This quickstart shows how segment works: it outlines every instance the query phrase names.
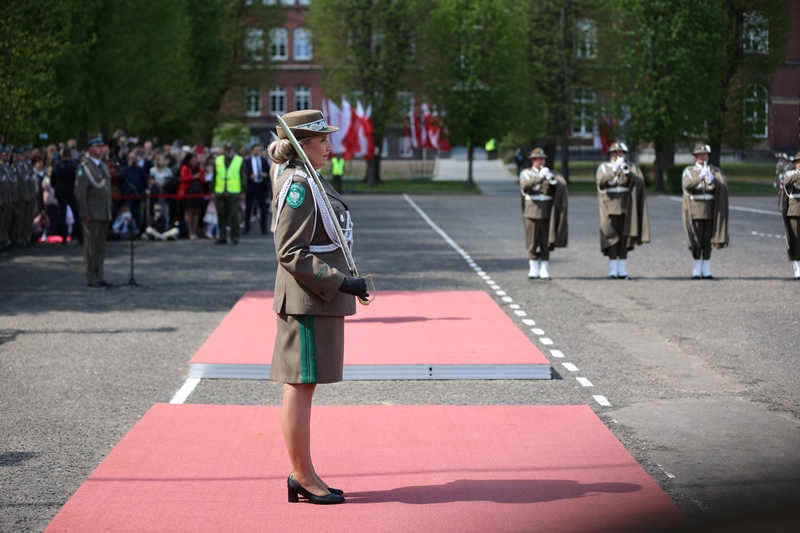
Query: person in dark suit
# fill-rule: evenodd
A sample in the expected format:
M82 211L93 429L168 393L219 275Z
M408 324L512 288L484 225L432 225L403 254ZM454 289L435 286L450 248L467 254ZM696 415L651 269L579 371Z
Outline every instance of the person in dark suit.
M106 145L100 133L89 138L87 145L86 159L77 167L76 173L74 193L83 225L84 235L84 258L88 286L97 288L111 286L104 279L103 269L108 226L111 219L111 176L104 159Z
M248 177L246 192L245 224L244 233L246 236L250 231L250 217L254 204L257 205L260 213L260 220L261 234L265 236L268 232L268 223L270 210L268 201L271 199L271 184L269 174L269 164L267 159L261 155L261 146L257 144L252 147L250 156L245 159L245 166Z
M299 495L316 504L337 504L345 501L341 490L331 488L317 475L311 459L310 440L310 422L313 393L318 383L333 383L343 380L344 316L355 315L355 296L367 299L366 279L353 276L345 259L343 247L352 245L352 223L347 205L331 185L320 176L320 187L300 161L283 128L277 127L279 139L270 144L269 155L275 165L288 165L277 181L273 207L275 211L275 249L279 264L276 275L273 311L277 312L277 330L269 379L284 383L282 411L282 430L293 471L287 481L289 502L297 502ZM314 172L327 165L332 148L327 135L339 129L327 125L321 112L314 110L288 112L283 118L307 155ZM333 224L340 225L346 242L341 243ZM329 210L322 195L327 195L333 213Z
M77 163L72 158L72 151L69 147L65 147L61 153L61 158L55 166L53 170L52 180L58 202L58 208L59 226L62 239L62 244L67 244L68 231L67 218L67 212L68 208L72 210L74 219L73 232L78 242L83 245L83 232L74 192Z

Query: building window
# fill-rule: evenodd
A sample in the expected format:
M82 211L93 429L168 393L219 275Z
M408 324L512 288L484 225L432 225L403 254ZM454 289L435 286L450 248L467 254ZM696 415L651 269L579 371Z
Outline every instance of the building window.
M768 93L766 88L760 85L752 84L746 87L743 104L743 124L745 134L750 137L761 138L768 138Z
M399 91L397 94L398 108L402 117L407 117L411 114L414 109L415 101L414 97L414 93L410 91Z
M744 12L743 29L743 48L746 53L764 54L768 54L769 50L769 30L766 18L760 12Z
M588 138L592 137L595 125L594 110L596 99L595 92L589 88L580 88L575 90L573 97L573 112L572 135L576 137L581 137Z
M262 109L262 99L261 90L258 88L246 88L244 92L245 100L245 115L249 117L256 117L261 115Z
M288 57L288 31L284 28L278 28L270 30L270 59L276 61L285 61Z
M263 61L264 39L264 31L260 28L246 28L244 36L244 57L245 61Z
M298 28L293 31L294 43L294 59L300 61L306 61L311 60L313 55L312 46L311 32L304 28Z
M595 20L589 19L582 19L577 21L575 31L575 55L577 58L590 59L595 58L597 54L597 24Z
M294 110L306 110L311 108L311 90L309 86L305 85L300 85L295 87L294 92Z
M282 86L275 86L269 90L269 111L271 115L279 114L281 115L286 113L286 88Z

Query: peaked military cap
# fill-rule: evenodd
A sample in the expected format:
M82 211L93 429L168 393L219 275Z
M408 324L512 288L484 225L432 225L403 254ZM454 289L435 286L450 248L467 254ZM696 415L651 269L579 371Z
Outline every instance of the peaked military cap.
M536 148L528 154L528 158L531 159L538 158L542 158L547 159L547 156L545 152L542 148Z
M329 134L338 131L338 127L328 125L322 112L317 110L304 110L287 113L281 116L297 139L312 137L322 134ZM279 124L276 128L279 139L283 139L288 138Z
M710 153L711 149L709 145L705 144L697 144L694 148L693 152L691 152L695 155L703 153Z
M789 160L796 162L800 160L800 151L793 156L789 156Z
M617 151L622 151L626 153L628 152L628 149L626 144L622 142L616 142L616 141L610 145L609 150L608 148L609 153Z
M101 133L97 133L88 137L86 144L87 144L87 147L98 145L104 145L106 144L103 138Z

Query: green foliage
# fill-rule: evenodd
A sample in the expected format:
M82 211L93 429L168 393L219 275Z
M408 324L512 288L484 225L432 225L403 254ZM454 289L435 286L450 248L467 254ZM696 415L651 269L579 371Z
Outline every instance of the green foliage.
M158 137L163 139L208 137L219 118L220 105L228 89L238 84L261 84L270 77L270 68L240 69L244 25L249 17L261 17L257 24L264 28L263 19L279 25L280 19L274 16L280 5L245 9L244 0L206 0L197 4L184 0L139 0L135 2L111 0L55 0L45 3L22 0L6 0L0 18L0 109L1 132L12 141L25 142L38 132L48 132L51 138L82 137L90 131L104 131L107 135L119 127L143 137Z
M41 132L52 133L47 118L52 111L65 102L55 82L54 65L68 50L70 27L68 23L71 1L53 1L44 11L38 4L24 0L5 0L0 15L0 99L0 131L8 141L20 144L31 141Z
M515 112L515 69L519 63L518 47L513 37L509 6L505 1L487 0L441 0L431 15L426 29L425 66L425 89L435 105L443 112L451 140L457 144L481 146L489 139L501 137L510 128Z
M213 144L223 145L230 141L237 149L247 144L250 136L248 127L240 122L225 122L218 125L213 132Z
M341 95L357 96L366 106L371 106L371 117L374 129L373 139L377 147L382 143L388 125L396 119L397 93L403 87L402 80L415 56L415 32L430 3L423 0L322 0L312 2L307 21L313 33L316 59L326 67L323 73L327 94L335 100ZM376 157L371 162L368 172L368 180L371 186L380 181L380 158Z
M670 165L665 168L666 177L664 191L671 193L681 193L683 189L682 186L682 175L686 165Z

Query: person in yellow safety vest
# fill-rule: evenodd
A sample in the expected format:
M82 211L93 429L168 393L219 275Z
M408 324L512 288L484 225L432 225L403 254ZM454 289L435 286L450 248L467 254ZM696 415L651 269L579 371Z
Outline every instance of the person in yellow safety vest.
M490 138L485 144L485 148L487 155L488 160L495 160L497 155L496 146L496 142L495 138Z
M342 182L345 170L345 160L341 154L336 154L331 160L332 177L333 181L333 185L337 192L342 192Z
M224 145L224 155L218 156L215 160L213 190L215 206L217 210L219 231L219 237L215 244L227 244L227 226L230 225L230 235L232 244L238 244L240 225L242 195L247 179L242 157L234 152L233 144L229 142Z

